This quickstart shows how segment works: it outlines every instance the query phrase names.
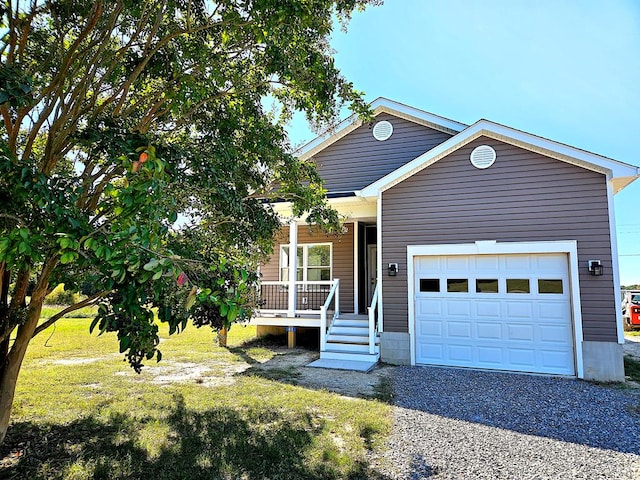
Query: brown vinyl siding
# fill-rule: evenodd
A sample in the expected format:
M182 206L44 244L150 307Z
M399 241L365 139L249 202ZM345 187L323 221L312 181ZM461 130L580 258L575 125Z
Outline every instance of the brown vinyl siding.
M354 295L353 253L354 249L353 240L354 242L353 224L346 224L347 232L339 236L329 235L319 231L317 227L310 227L306 225L298 225L298 244L332 243L332 277L340 280L340 310L345 313L353 313ZM265 281L279 281L279 263L280 245L289 243L289 226L282 228L276 236L275 241L274 253L267 263L260 266L261 278Z
M379 114L374 121L389 120L393 126L393 135L386 141L378 141L373 137L372 129L368 124L364 124L313 157L329 192L348 192L361 189L450 138L451 135L387 114Z
M583 333L586 341L617 341L615 299L613 284L606 178L600 174L488 138L479 138L383 193L382 210L383 265L399 262L400 272L397 277L383 277L384 330L406 332L408 328L407 305L407 245L422 245L472 243L479 240L495 240L502 242L577 240ZM476 169L470 164L469 155L474 148L484 144L492 145L498 156L494 165L485 170ZM601 259L604 267L604 275L595 278L588 274L586 267L588 259Z

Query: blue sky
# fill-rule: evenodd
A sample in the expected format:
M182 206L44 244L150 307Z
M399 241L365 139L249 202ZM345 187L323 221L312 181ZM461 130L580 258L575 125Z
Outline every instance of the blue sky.
M449 0L386 0L385 4L354 14L346 34L337 29L332 40L337 65L358 90L364 91L369 102L381 96L468 124L484 118L628 163L640 166L640 150L637 143L640 133L640 4L637 0L577 1ZM615 200L621 279L621 284L640 283L640 184L640 179L616 195ZM291 142L298 145L315 137L301 118L295 118L289 130Z

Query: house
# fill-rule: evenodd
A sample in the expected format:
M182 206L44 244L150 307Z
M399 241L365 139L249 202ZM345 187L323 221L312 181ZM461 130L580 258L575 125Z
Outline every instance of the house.
M335 237L318 231L292 216L288 203L273 205L288 225L283 228L271 260L261 267L261 308L253 321L262 330L284 326L293 337L296 327L320 328L320 359L419 365L436 365L561 375L603 381L624 381L622 354L623 334L613 200L613 195L640 176L640 168L482 119L469 126L380 97L372 103L375 120L368 124L351 117L300 149L298 157L315 161L327 185L329 202L346 218L343 235Z

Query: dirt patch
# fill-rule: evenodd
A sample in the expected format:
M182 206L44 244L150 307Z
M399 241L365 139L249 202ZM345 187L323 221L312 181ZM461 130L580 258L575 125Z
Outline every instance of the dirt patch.
M232 385L240 375L258 376L273 381L279 381L312 389L332 391L348 398L380 398L380 387L391 374L393 367L387 366L379 366L369 373L305 367L310 363L319 358L319 352L300 348L290 349L280 346L268 346L273 356L269 359L255 359L248 356L242 361L225 362L217 360L199 363L164 360L158 365L146 366L139 375L130 370L120 371L115 375L126 376L159 385L168 385L178 383L194 383L207 387L214 387ZM98 358L64 360L71 363L88 363L99 360Z
M310 363L319 358L319 353L301 349L290 349L279 348L273 350L275 354L273 358L254 366L245 373L250 374L261 375L275 380L276 376L271 373L276 371L283 381L305 387L331 391L352 398L369 398L378 396L380 383L391 374L393 367L387 366L379 366L369 373L341 370L305 367Z
M62 359L51 361L52 364L61 365L75 365L88 364L104 360L108 357L88 357L90 358L83 357L78 358L74 358Z
M625 336L625 342L623 346L624 355L628 355L632 357L637 360L640 360L640 336Z

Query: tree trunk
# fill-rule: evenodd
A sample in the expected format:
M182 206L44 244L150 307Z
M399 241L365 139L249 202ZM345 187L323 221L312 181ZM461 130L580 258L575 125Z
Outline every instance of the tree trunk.
M8 428L19 372L28 346L33 336L39 321L42 308L47 291L49 278L58 260L56 256L47 260L43 266L38 282L33 292L29 305L25 322L19 326L15 339L8 353L0 359L2 366L0 376L0 444L4 441Z
M34 296L37 300L30 303L27 319L24 324L19 327L17 333L16 338L8 354L4 359L1 377L0 378L0 443L3 442L7 432L19 372L28 346L39 320L43 302L46 294L46 286L43 289L34 291Z
M218 332L218 342L220 347L226 347L227 345L227 329L226 327L222 327Z

